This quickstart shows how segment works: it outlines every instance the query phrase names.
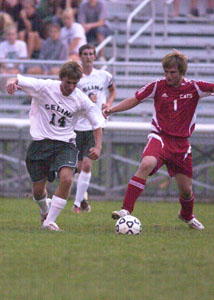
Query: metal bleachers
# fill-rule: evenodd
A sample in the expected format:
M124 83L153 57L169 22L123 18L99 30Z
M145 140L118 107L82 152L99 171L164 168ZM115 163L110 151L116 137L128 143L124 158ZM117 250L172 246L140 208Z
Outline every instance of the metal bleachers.
M188 78L199 79L207 81L212 81L214 77L214 37L213 24L214 20L212 17L202 16L198 18L190 18L187 14L189 10L189 1L181 0L181 11L184 15L174 18L168 18L167 27L167 38L164 32L165 28L164 13L163 5L159 5L159 1L154 1L156 7L155 28L155 50L151 52L150 44L151 38L151 27L147 28L145 32L136 39L130 48L128 63L125 58L127 41L126 39L127 19L131 12L143 1L137 0L107 0L108 6L109 19L112 25L117 50L114 58L112 57L113 47L111 42L106 45L106 54L108 58L112 58L111 63L106 63L103 67L110 71L114 75L114 79L117 89L116 103L127 97L133 96L138 88L144 84L155 79L163 76L163 72L161 64L161 60L163 56L174 48L180 50L188 57L189 65L187 76ZM30 106L30 102L26 95L19 92L14 97L10 97L5 93L4 88L7 76L0 73L1 84L0 85L0 116L7 117L14 116L27 118ZM150 121L153 110L152 101L148 101L129 111L112 116L111 119L123 120ZM214 109L212 107L213 95L202 102L199 106L198 110L200 122L205 123L209 123L213 122ZM133 20L131 28L131 34L134 34L150 16L151 10L147 5ZM100 62L96 62L96 67L101 68ZM172 4L169 8L169 13L172 9ZM33 62L29 63L38 63L38 61Z

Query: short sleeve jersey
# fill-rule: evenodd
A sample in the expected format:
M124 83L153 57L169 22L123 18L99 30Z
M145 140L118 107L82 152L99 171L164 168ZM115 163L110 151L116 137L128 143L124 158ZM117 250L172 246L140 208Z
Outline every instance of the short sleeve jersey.
M74 49L74 53L77 54L78 54L78 51L81 46L87 43L87 42L84 29L82 25L78 23L74 22L70 28L64 27L61 30L61 39L69 45L72 43L75 38L79 38L80 39L78 44L76 48Z
M20 40L16 40L14 44L10 44L8 41L4 41L0 43L0 56L1 58L16 59L23 58L27 58L27 46L25 42ZM8 65L7 63L8 68L12 68L14 65L13 63L9 63Z
M89 1L83 2L80 5L78 13L78 20L79 22L84 24L87 23L92 23L102 19L106 20L107 18L107 13L106 4L104 1L98 0L95 6L90 6Z
M196 117L196 109L199 99L203 97L209 96L214 89L214 84L212 83L202 81L188 80L184 78L180 86L178 87L173 87L168 85L165 79L162 79L149 83L138 89L135 95L138 100L142 101L147 98L154 98L154 106L155 108L152 120L152 130L156 132L163 132L166 134L174 136L187 138L191 135L195 127Z
M57 80L53 80L47 79L47 80L24 77L18 74L18 87L20 88L33 98L30 113L30 132L33 140L40 140L47 139L58 140L68 142L77 137L74 131L75 123L79 117L86 118L90 121L93 130L102 126L97 113L96 107L84 93L80 89L76 88L74 90L69 96L63 96L60 87L61 82Z
M92 72L89 75L83 74L83 76L78 83L77 87L83 92L90 98L91 95L96 94L97 96L97 101L95 104L98 109L103 128L105 125L105 120L101 112L102 112L102 104L106 103L108 94L108 88L112 85L113 81L112 76L109 72L102 70L98 70L93 68ZM91 125L87 119L83 118L79 118L74 129L80 131L85 131L90 130L92 129Z

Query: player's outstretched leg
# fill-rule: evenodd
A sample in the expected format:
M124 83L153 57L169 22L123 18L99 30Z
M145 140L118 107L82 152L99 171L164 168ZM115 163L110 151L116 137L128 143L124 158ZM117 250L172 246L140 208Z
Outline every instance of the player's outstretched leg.
M145 179L142 179L136 176L133 176L129 182L125 197L123 203L122 210L118 211L113 211L112 214L112 218L114 219L118 219L127 215L131 214L134 208L135 203L137 199L145 187L146 181Z

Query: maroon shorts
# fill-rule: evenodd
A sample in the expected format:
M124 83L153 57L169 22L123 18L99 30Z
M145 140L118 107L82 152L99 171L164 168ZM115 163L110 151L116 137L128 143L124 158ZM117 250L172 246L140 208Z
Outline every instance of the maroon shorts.
M177 174L183 174L192 179L192 156L191 147L188 139L184 138L180 138L169 136L163 134L151 133L148 137L148 142L143 152L142 157L149 156L154 156L157 160L157 164L153 171L149 174L150 176L156 173L161 166L165 164L167 168L169 174L172 178Z

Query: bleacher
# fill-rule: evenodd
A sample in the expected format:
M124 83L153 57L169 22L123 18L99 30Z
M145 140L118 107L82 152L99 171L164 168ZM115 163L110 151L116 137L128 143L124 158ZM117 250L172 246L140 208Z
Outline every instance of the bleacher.
M161 60L163 56L174 48L183 52L189 58L189 65L187 77L197 79L213 81L214 75L214 46L213 17L202 16L197 18L188 17L189 5L188 1L181 1L181 12L182 16L172 18L168 17L167 26L165 26L164 11L164 5L160 5L160 1L154 1L156 13L155 22L155 47L153 53L150 46L151 38L151 27L147 28L145 32L139 36L130 48L128 62L126 58L126 35L127 19L129 15L142 1L136 0L129 1L127 0L108 0L108 9L109 17L114 33L117 49L116 58L110 63L103 67L113 73L117 89L116 103L127 97L133 96L136 90L145 83L154 80L163 76L163 71L161 65ZM11 97L6 94L4 90L4 86L7 77L0 73L0 116L5 117L16 116L20 118L27 118L30 105L29 100L24 93L17 92L15 96ZM129 111L111 116L111 120L150 121L153 110L152 101L148 101ZM214 97L210 96L199 105L198 112L198 117L201 123L212 123L214 116L213 102ZM134 17L130 32L133 34L150 18L151 14L150 2L148 5ZM107 58L111 58L113 49L111 42L106 45L106 52ZM172 5L168 5L168 12L172 11ZM202 14L204 7L200 2ZM100 63L96 62L97 67L100 67ZM166 35L166 27L167 29L167 38Z

